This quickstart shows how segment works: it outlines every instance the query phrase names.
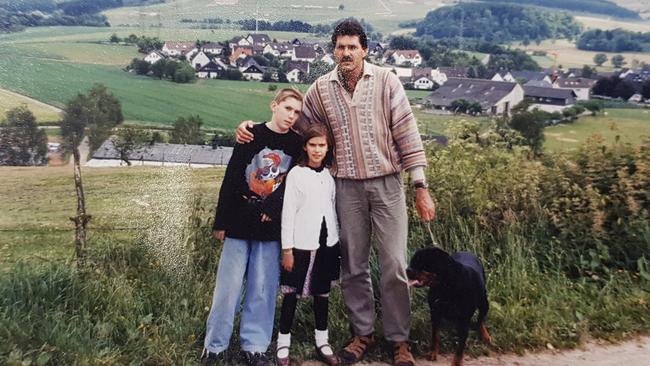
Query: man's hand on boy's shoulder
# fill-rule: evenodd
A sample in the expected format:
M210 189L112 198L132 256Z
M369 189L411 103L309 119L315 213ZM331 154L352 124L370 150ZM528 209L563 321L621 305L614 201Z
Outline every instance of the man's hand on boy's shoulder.
M212 234L214 239L218 241L224 241L225 237L225 230L214 230Z
M253 141L254 137L253 132L252 134L251 130L254 125L254 121L248 120L240 123L240 124L236 129L235 134L236 132L236 143L243 144L248 143Z

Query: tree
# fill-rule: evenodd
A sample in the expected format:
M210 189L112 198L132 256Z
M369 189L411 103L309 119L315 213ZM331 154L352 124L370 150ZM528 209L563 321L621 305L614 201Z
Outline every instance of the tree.
M150 66L151 66L147 61L141 60L137 58L134 58L131 63L130 68L131 66L131 69L135 70L136 74L141 75L146 75L150 70Z
M67 102L63 112L63 118L61 122L61 130L64 152L68 154L72 153L74 161L74 177L77 200L77 209L75 217L70 218L75 224L75 252L78 266L83 267L85 263L86 241L86 226L92 217L86 211L80 163L79 145L84 138L87 128L89 135L89 143L91 147L103 136L108 136L112 128L123 121L120 102L101 84L95 84L87 95L79 94Z
M617 54L619 55L612 56L611 61L612 65L616 68L620 68L626 63L623 55Z
M144 130L130 127L124 127L117 131L115 135L111 137L113 145L120 155L120 159L125 162L128 166L132 166L129 156L132 152L143 147L152 140L151 134Z
M338 9L339 11L343 11L345 7L343 6L345 5L341 4L338 6Z
M650 80L647 80L642 84L641 89L641 93L644 99L650 99Z
M33 114L25 105L10 110L6 112L6 123L0 126L0 166L4 165L19 166L42 165L47 164L47 136L44 130L39 129Z
M110 36L109 41L112 43L118 43L122 40L117 36L118 35L114 33Z
M173 81L177 83L188 83L192 82L196 80L196 74L194 69L188 64L184 62L178 64L173 77Z
M166 66L167 61L163 59L160 59L152 65L151 64L150 71L151 69L153 75L161 80L163 76L164 78Z
M584 65L581 72L581 76L585 78L592 78L596 77L597 73L597 72L594 68L587 65Z
M598 66L602 66L608 59L607 55L603 53L597 53L594 57L593 59L594 63Z
M510 121L510 127L520 132L525 139L526 145L530 146L532 154L535 156L540 156L541 151L544 140L543 129L544 125L544 121L546 118L545 112L536 110L532 111L524 111L514 114L513 115Z
M206 138L205 133L201 129L203 122L199 115L191 115L186 118L180 117L174 122L170 137L170 142L176 144L194 144L203 145Z
M389 47L390 49L405 50L413 50L418 48L418 40L412 37L408 36L395 36L390 40Z

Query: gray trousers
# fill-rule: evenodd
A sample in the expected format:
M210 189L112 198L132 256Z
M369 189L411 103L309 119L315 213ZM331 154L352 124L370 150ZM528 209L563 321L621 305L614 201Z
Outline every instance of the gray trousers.
M336 198L338 218L340 223L340 239L342 253L341 286L343 296L354 331L356 335L367 335L374 332L375 304L369 266L369 258L372 238L375 243L379 261L380 271L381 310L383 321L384 336L388 341L399 342L408 341L410 326L410 301L406 273L406 251L408 218L402 180L399 173L378 178L362 180L336 179Z

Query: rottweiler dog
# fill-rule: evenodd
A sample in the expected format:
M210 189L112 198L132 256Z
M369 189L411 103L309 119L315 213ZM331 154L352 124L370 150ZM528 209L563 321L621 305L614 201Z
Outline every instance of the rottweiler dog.
M439 329L440 323L443 318L456 325L457 345L452 363L453 366L463 366L463 356L473 314L478 308L478 328L485 343L491 343L491 338L484 323L489 307L485 282L485 274L482 264L476 255L466 252L460 252L450 255L440 248L426 248L417 251L411 259L407 272L410 286L420 287L429 286L428 301L431 315L432 343L431 360L436 360L439 351L440 341Z

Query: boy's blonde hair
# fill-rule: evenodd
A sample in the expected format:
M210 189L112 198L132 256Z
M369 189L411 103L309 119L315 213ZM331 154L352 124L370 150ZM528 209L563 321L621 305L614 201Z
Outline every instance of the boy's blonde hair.
M301 92L299 90L291 88L283 88L277 92L273 100L274 102L278 104L285 100L289 98L293 98L301 102L303 101L303 96Z

